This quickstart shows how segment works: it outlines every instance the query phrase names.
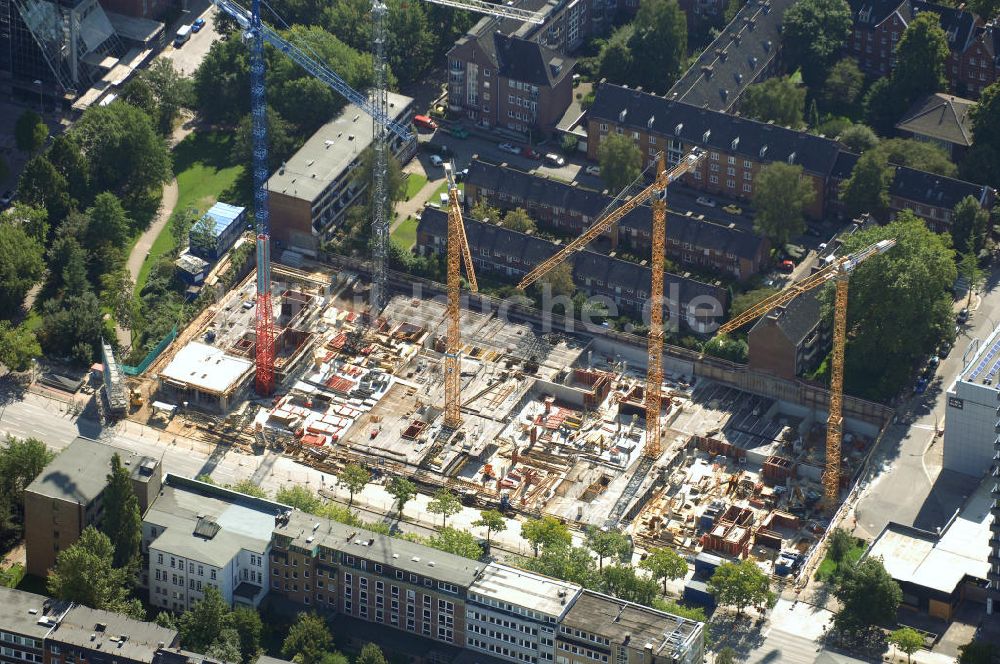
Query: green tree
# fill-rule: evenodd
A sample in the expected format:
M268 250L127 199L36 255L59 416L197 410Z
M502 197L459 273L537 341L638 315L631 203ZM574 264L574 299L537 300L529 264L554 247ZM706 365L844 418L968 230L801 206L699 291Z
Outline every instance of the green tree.
M445 527L427 540L427 544L434 548L474 560L480 559L483 555L482 548L474 536L467 532L450 527Z
M266 491L252 481L252 480L248 478L227 486L227 488L233 491L254 497L267 499L269 497Z
M406 503L417 495L417 487L409 480L402 477L394 477L390 482L387 488L388 493L393 496L397 505L399 518L403 519L403 511Z
M48 593L56 598L76 602L92 608L122 613L135 618L144 619L145 615L140 602L130 597L128 590L131 586L129 571L113 566L114 547L108 537L89 525L82 533L76 543L58 553L55 566L49 572L47 583Z
M959 664L992 664L997 653L998 649L995 644L984 641L971 640L969 643L959 647L960 655L958 659Z
M761 83L748 85L740 108L746 116L765 122L772 121L780 125L796 128L803 126L806 92L805 88L792 81L791 77L770 78Z
M351 664L350 659L342 653L338 651L325 653L320 661L320 664Z
M325 653L332 650L334 642L325 622L321 617L314 613L299 613L295 623L289 629L282 646L282 655L287 659L292 660L299 664L317 664L322 661Z
M353 499L356 493L361 492L371 479L370 472L358 464L353 463L347 465L338 477L339 482L345 486L350 495L348 509L353 505Z
M961 164L963 177L977 183L995 183L1000 181L1000 82L994 82L983 90L978 101L969 112L973 129L974 143Z
M112 457L110 472L107 476L107 487L105 491L105 510L101 525L101 531L108 536L114 547L114 566L135 570L138 564L141 551L142 523L138 500L132 488L130 474L123 465L119 456L116 452Z
M851 216L856 217L864 213L870 213L877 217L889 205L888 189L894 174L894 169L887 163L885 155L874 151L870 151L861 155L852 170L851 176L841 184L840 197Z
M115 195L109 192L103 192L96 196L92 207L88 209L86 214L89 219L86 232L85 245L93 251L102 245L109 244L116 248L122 249L129 241L132 223L120 201Z
M127 269L122 268L102 275L100 279L100 300L103 307L110 311L115 321L124 329L132 329L133 324L134 302L133 296L134 284Z
M889 636L889 642L907 655L907 663L911 662L911 658L912 654L923 647L924 643L924 639L922 635L914 629L907 627L903 627L892 632Z
M858 153L862 153L877 146L879 139L873 130L865 125L861 124L857 124L849 127L842 132L838 138L839 142L852 151Z
M606 593L624 600L647 606L651 605L659 593L659 585L652 579L639 576L633 567L619 564L614 564L600 570L599 574L602 591Z
M868 89L863 100L863 113L867 123L878 133L882 135L890 135L894 130L895 125L908 106L893 84L890 77L878 78Z
M322 500L314 493L307 488L297 484L289 487L283 487L278 490L275 495L276 501L307 513L314 514L317 512L322 504Z
M644 90L657 94L664 94L681 75L687 55L687 20L676 0L640 0L639 9L632 24L633 30L628 42L632 60L627 79L633 86L642 86Z
M771 605L776 595L770 590L768 578L752 560L744 560L737 563L724 563L717 568L708 583L708 588L720 605L736 606L738 614L742 615L748 606L763 607Z
M966 281L967 285L967 297L966 308L971 305L972 296L974 292L982 288L985 282L985 271L980 267L978 255L970 252L962 255L958 263L958 275Z
M652 607L658 610L673 614L691 620L701 622L707 622L704 609L701 607L689 607L677 602L658 597L653 600Z
M55 456L42 442L34 438L20 439L8 435L0 448L0 543L10 543L20 535L24 520L24 492L26 488Z
M42 147L49 134L49 130L40 115L31 110L25 110L19 117L15 126L15 141L19 150L29 153L34 153Z
M512 230L524 233L536 230L536 226L534 221L523 208L516 208L507 212L504 216L503 221L504 226Z
M902 106L907 107L922 96L946 89L946 64L950 53L946 34L941 28L939 15L933 12L921 12L908 25L902 35L896 50L895 63L891 78L891 84L895 94L900 95Z
M294 128L269 104L266 112L268 127L268 164L271 171L277 170L295 151L299 147L300 143ZM251 116L247 114L239 122L235 131L231 151L230 158L234 163L247 164L252 163L253 147L252 122ZM248 167L246 178L251 177Z
M838 584L834 593L840 604L840 609L834 614L834 625L840 632L854 632L876 626L895 624L897 611L902 598L902 592L898 584L886 571L880 559L874 558L867 558L856 566L847 568L838 578Z
M159 132L164 135L170 135L182 109L192 107L194 103L194 94L192 80L183 76L174 67L172 61L165 59L156 59L150 66L139 71L139 78L149 84L155 95L156 107L156 114L151 116Z
M109 191L120 194L126 201L138 201L149 195L150 190L157 189L171 178L171 161L164 139L157 134L150 118L140 110L124 102L103 106L95 105L86 110L70 131L72 137L77 140L88 163L92 188L96 191Z
M598 149L598 158L601 170L602 178L610 191L616 193L623 189L639 177L642 167L642 153L633 140L624 135L610 134L601 140Z
M819 93L820 100L825 111L837 115L845 115L852 118L858 117L859 111L859 103L864 86L864 76L853 58L844 58L832 66Z
M62 134L52 140L45 156L59 174L65 179L68 189L69 199L77 201L81 205L87 204L91 198L89 179L89 165L80 148L77 141L70 135Z
M603 571L603 559L608 558L615 558L625 561L632 548L629 538L619 531L611 529L607 530L591 527L586 530L585 545L598 556L599 569Z
M754 204L757 209L754 225L755 231L771 239L774 244L781 245L787 243L790 238L801 234L805 229L804 210L814 202L816 195L811 178L804 175L802 166L789 164L784 162L774 162L763 167L756 178L754 197Z
M3 316L9 316L19 311L29 290L41 277L45 267L42 248L39 242L27 234L23 227L8 223L0 223L0 311L4 312Z
M457 496L445 487L436 492L427 507L427 511L432 514L440 514L442 517L442 527L446 527L447 517L460 513L462 509L461 503Z
M378 645L371 643L367 643L362 649L355 663L356 664L387 664L387 661Z
M33 360L41 355L41 349L34 331L23 323L15 327L8 321L0 319L0 363L10 371L19 372L25 371L30 368Z
M716 655L714 660L715 664L736 664L738 663L736 651L731 647L727 646L720 650Z
M747 341L742 338L735 338L728 335L715 335L704 345L704 353L708 355L721 358L732 362L743 363L747 362L749 349Z
M843 562L850 551L854 548L855 544L854 538L849 532L842 528L838 527L833 530L830 534L828 542L828 556L835 562L839 564Z
M564 296L572 296L576 291L574 282L572 268L569 262L563 262L556 266L550 270L536 282L536 287L540 290L544 285L548 285L550 292L553 297Z
M1000 12L1000 2L997 0L971 0L968 4L969 8L985 21L988 21L992 18L996 18Z
M875 149L885 155L888 162L897 166L905 166L915 169L951 177L956 175L957 169L943 148L932 143L910 139L894 138L880 142Z
M488 551L491 546L491 534L503 532L507 529L507 521L503 514L496 510L489 509L480 511L480 518L472 523L473 527L479 527L486 528L487 534L486 539Z
M585 548L562 545L546 547L537 557L524 560L521 564L529 570L544 575L575 583L589 589L599 589L601 585L596 566L590 551Z
M951 340L954 334L951 289L958 275L949 239L930 231L922 220L908 211L902 211L891 224L864 230L844 239L843 256L883 239L895 238L896 246L886 253L865 261L852 272L848 313L848 346L846 351L845 384L848 393L868 398L883 399L895 394L910 380L909 368L932 351L942 339ZM821 294L826 317L832 317L832 290Z
M791 6L785 13L782 23L782 46L788 63L801 69L802 78L806 85L812 88L820 85L837 57L842 51L851 32L852 25L851 10L846 0L804 0Z
M181 643L188 649L203 652L209 648L224 629L231 628L231 610L218 589L212 585L207 585L204 590L203 597L195 603L177 619L177 627Z
M981 207L978 201L972 196L967 196L956 205L952 217L950 229L954 248L960 253L971 252L978 255L985 246L986 234L989 222L989 212Z
M18 187L19 196L22 201L30 205L42 207L47 211L49 223L54 227L59 225L69 212L74 204L69 194L69 187L66 178L62 176L45 156L39 155L28 161L20 176Z
M105 330L100 304L96 296L90 291L83 294L49 300L42 306L42 322L38 331L39 341L45 353L61 356L72 356L75 362L81 366L89 365L99 352L100 342Z
M217 635L215 639L205 652L207 657L222 662L238 662L242 661L240 649L240 645L239 634L233 628L225 628Z
M683 578L688 573L688 563L672 549L666 548L657 548L649 551L646 557L639 563L640 567L649 571L654 580L662 580L664 595L667 591L666 585L668 580Z
M531 544L536 557L541 549L547 549L572 545L572 536L567 526L552 516L544 516L538 519L528 519L521 523L521 536Z
M616 30L606 42L602 45L599 57L599 76L608 80L619 81L628 81L632 69L634 65L634 58L629 43L635 28L631 25L626 25Z
M738 316L764 300L778 293L778 289L768 287L764 287L745 292L733 298L730 308L730 315L733 317Z
M501 211L497 208L489 205L486 197L480 197L471 208L471 218L484 222L499 222L501 219Z
M47 243L49 227L47 210L42 206L30 205L21 201L16 201L6 213L5 222L22 228L26 234L43 246Z

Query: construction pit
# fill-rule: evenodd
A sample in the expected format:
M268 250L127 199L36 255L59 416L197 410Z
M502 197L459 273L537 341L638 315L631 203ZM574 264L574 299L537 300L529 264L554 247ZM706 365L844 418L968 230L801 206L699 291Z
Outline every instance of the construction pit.
M660 453L654 459L645 451L644 371L620 359L635 356L636 348L610 353L608 342L581 335L541 333L530 324L502 320L492 313L462 311L462 426L457 430L443 426L446 308L444 300L394 296L376 321L356 307L355 277L346 273L307 273L282 267L274 270L276 330L279 352L277 397L256 401L250 377L226 387L226 408L214 410L190 399L177 427L197 425L208 439L233 432L229 442L245 447L273 446L309 465L335 473L348 462L359 462L383 474L409 476L426 487L450 486L469 504L508 508L531 516L550 515L573 525L624 528L643 549L667 545L692 556L706 551L729 559L750 557L780 577L796 571L830 521L820 506L822 470L825 462L825 413L747 393L725 384L696 379L682 364L669 363L664 378ZM158 380L151 397L174 404L191 390L164 379L172 362L193 345L212 346L223 362L253 362L253 275L187 328L147 374ZM876 426L847 419L842 450L843 487L855 476L879 432Z

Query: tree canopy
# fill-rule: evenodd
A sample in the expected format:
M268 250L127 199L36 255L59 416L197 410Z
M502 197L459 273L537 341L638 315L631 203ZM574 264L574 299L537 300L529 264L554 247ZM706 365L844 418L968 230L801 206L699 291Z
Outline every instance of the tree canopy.
M946 34L941 28L939 15L934 12L920 12L907 26L902 35L896 50L895 63L891 77L893 90L904 100L904 106L908 106L924 95L931 94L947 88L946 65L950 53Z
M801 234L805 229L804 210L815 201L816 193L811 178L805 176L801 165L794 165L779 161L768 164L761 169L756 178L754 196L754 203L757 211L754 222L755 230L771 239L773 243L780 246L788 242L790 238Z
M961 170L964 178L974 182L987 184L1000 182L1000 82L995 82L984 89L977 104L973 106L970 112L973 128L974 143L962 161Z
M885 154L873 151L869 151L861 155L852 170L851 176L841 184L840 196L849 214L856 217L866 212L878 217L889 204L888 189L893 177L894 169L888 164Z
M339 482L345 486L349 492L350 496L348 507L349 509L353 504L353 499L355 494L363 490L370 480L372 475L360 465L351 463L347 465L338 477Z
M734 606L739 614L744 613L745 609L752 606L762 608L771 605L776 597L770 589L768 576L751 560L743 560L737 563L724 563L717 568L708 582L708 588L720 605Z
M849 150L858 153L862 153L878 145L879 140L878 137L870 127L862 124L854 124L847 128L838 136L838 140Z
M10 316L19 311L29 290L41 277L44 271L43 250L41 244L27 233L24 227L6 221L0 222L0 311L4 312L2 316Z
M913 629L908 627L903 627L892 632L889 637L889 642L907 655L907 662L910 663L912 654L923 647L924 643L924 638L920 633Z
M880 559L874 558L867 558L855 566L847 569L838 579L838 584L834 593L840 604L840 608L834 616L834 625L839 631L846 632L863 631L871 627L894 624L896 620L897 610L902 600L902 592L898 584L886 571Z
M836 63L831 67L824 83L819 92L819 98L825 111L838 115L845 115L854 119L858 114L858 104L864 85L864 75L853 58L844 58Z
M667 581L685 577L688 571L688 563L671 548L656 548L648 552L646 558L639 563L640 567L649 571L653 578L662 581L664 595L667 591L666 587Z
M507 529L507 521L503 514L496 510L489 509L480 511L480 518L473 522L473 527L478 527L485 528L487 532L487 547L490 547L492 534L502 532Z
M451 527L444 527L434 535L427 539L427 544L434 548L474 560L479 560L483 555L483 550L475 537L468 532Z
M957 251L963 253L970 252L978 255L985 245L987 228L989 223L989 212L983 208L973 196L967 196L957 204L952 215L951 234L953 246Z
M528 519L521 523L521 536L530 543L537 557L540 549L556 548L564 546L569 546L572 542L572 537L568 528L553 516L544 516L538 519Z
M145 619L145 613L139 600L132 598L129 593L132 583L130 570L113 566L114 548L110 539L92 526L87 526L76 543L58 553L55 566L49 573L47 584L48 593L57 598L76 602L95 609L104 609L140 619Z
M772 121L780 125L798 128L803 125L807 89L796 83L789 77L784 77L768 78L764 82L750 85L746 88L741 105L742 112L749 117L765 122Z
M599 569L603 570L605 558L615 558L625 561L632 549L632 545L627 536L617 530L612 529L606 530L592 527L587 530L585 540L586 546L598 556Z
M105 491L105 509L100 528L110 539L114 547L114 555L113 560L115 567L137 569L141 552L142 523L138 500L132 488L130 474L123 464L119 455L115 453L112 457L110 471L107 477L107 487Z
M28 109L19 116L15 126L15 141L19 150L29 153L34 153L40 149L49 135L49 130L42 117L32 110Z
M599 57L599 68L601 76L632 86L642 86L644 90L658 94L664 94L681 75L687 53L687 21L676 0L641 0L635 20L617 29L604 46Z
M846 0L803 0L792 5L785 13L782 24L782 44L787 60L791 65L800 67L803 80L809 87L815 87L822 83L835 58L840 54L850 34L852 25L851 10Z
M641 172L643 163L641 151L632 139L624 135L614 134L609 134L602 139L598 148L598 158L600 165L602 178L610 191L616 194L636 179Z
M29 369L33 360L41 355L41 347L33 330L25 322L13 327L9 321L0 319L0 365L4 366L10 371L20 372Z
M24 492L27 487L42 471L55 456L41 441L33 438L21 439L8 435L0 446L0 546L10 546L20 536L23 524Z
M446 488L442 488L434 494L433 499L428 503L427 511L432 514L440 514L442 517L442 527L446 527L448 517L459 513L462 509L461 502L453 492Z
M320 664L325 654L333 649L334 641L323 618L314 613L300 613L288 632L282 646L282 656L299 664Z
M398 516L402 519L405 504L417 495L417 489L415 484L406 478L400 477L394 477L388 485L387 490L394 498L398 509Z

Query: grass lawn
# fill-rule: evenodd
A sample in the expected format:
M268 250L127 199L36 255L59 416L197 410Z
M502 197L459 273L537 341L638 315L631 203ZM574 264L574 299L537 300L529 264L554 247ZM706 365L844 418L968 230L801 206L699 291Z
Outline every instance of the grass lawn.
M431 202L440 202L440 195L447 193L448 189L448 184L446 178L441 184L435 191L428 200ZM464 182L458 184L458 188L464 195Z
M418 173L410 173L407 177L406 185L405 200L409 201L411 199L423 188L427 181L426 176Z
M178 144L173 151L174 171L178 184L178 200L174 210L175 215L191 208L204 212L216 202L221 194L235 183L243 167L231 165L230 154L233 137L231 133L217 132L194 132ZM151 268L160 257L175 249L175 241L168 222L156 238L140 270L136 283L135 291L136 295L141 292Z
M402 221L391 234L391 239L403 249L409 251L416 242L417 219L411 217Z
M838 564L827 555L820 564L815 574L815 578L821 581L825 581L831 578L838 568ZM852 565L858 561L868 546L865 541L860 539L855 539L853 548L848 551L841 565Z

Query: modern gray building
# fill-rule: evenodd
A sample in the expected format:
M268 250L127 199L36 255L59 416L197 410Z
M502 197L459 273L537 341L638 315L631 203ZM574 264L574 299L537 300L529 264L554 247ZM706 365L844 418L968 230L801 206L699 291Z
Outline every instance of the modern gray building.
M1000 434L1000 337L1000 327L984 341L975 340L963 354L963 371L949 388L944 431L944 468L978 478L989 472L993 463L995 442Z

